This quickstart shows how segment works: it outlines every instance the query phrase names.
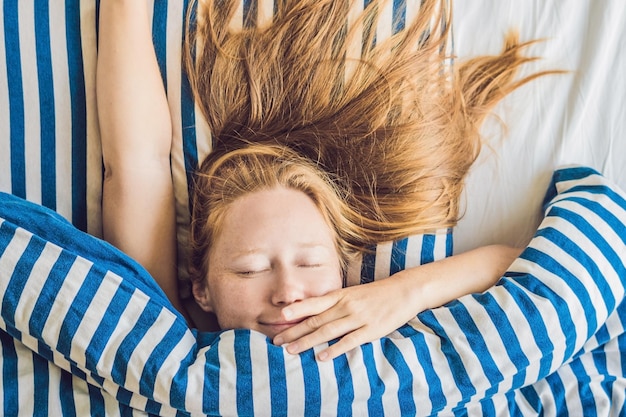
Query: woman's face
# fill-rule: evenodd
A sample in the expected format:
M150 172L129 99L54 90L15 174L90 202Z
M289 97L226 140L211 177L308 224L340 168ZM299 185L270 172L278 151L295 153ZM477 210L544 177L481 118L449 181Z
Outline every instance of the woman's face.
M292 303L309 297L322 295L343 286L339 257L334 242L333 232L312 200L302 192L281 187L254 192L237 199L230 205L219 233L209 254L207 285L200 289L195 289L196 299L205 310L214 312L222 329L247 328L262 332L271 338L294 324L281 318L281 309Z

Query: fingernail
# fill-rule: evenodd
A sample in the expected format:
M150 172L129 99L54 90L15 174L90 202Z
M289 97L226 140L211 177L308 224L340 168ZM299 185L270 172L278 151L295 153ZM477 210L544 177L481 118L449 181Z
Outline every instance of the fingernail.
M273 341L274 345L281 346L284 344L284 340L283 337L280 336L276 336Z
M327 357L329 356L327 352L325 351L323 351L318 354L318 358L320 361L324 361L329 358Z
M293 354L297 354L298 352L298 344L296 343L290 343L286 348L289 353Z
M293 313L291 309L289 308L284 308L282 311L283 316L287 319L290 319L292 317Z

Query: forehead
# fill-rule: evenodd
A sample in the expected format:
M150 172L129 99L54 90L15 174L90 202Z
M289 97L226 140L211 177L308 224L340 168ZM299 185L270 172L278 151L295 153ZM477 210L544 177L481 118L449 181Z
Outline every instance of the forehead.
M335 247L335 233L311 198L301 191L283 187L276 187L269 189L252 192L233 201L224 216L220 229L220 233L215 242L215 246L228 245L231 250L253 250L262 245L297 244L304 247L325 246Z

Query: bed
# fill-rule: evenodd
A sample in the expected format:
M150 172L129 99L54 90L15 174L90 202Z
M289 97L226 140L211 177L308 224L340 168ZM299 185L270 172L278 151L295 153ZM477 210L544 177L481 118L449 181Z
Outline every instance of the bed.
M541 58L524 69L566 69L570 73L541 78L510 95L483 128L487 145L470 174L464 199L464 217L453 231L379 245L375 254L351 269L353 283L382 278L391 271L437 259L487 243L509 243L528 247L498 284L483 294L474 294L422 314L396 332L326 364L315 362L313 350L295 357L274 346L261 334L245 330L210 333L189 329L141 267L100 240L101 163L94 91L98 2L90 0L6 1L0 3L0 148L0 198L1 386L3 415L618 415L626 411L626 306L623 302L626 284L626 165L626 81L618 75L626 71L626 59L620 53L626 46L626 4L617 0L562 2L454 2L453 51L459 57L498 51L507 28L518 28L523 39L545 38L530 51ZM187 175L197 160L208 151L208 131L194 111L180 68L180 46L185 1L155 0L152 31L175 123L173 170L175 176L181 254L186 240ZM258 13L271 9L271 2L258 2Z

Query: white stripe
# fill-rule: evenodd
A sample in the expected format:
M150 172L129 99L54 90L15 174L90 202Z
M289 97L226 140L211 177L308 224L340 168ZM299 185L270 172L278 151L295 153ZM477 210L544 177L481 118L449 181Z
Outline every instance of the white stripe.
M174 314L164 308L162 308L159 314L150 327L145 333L134 349L130 357L126 358L128 362L127 372L125 384L125 388L135 393L139 393L140 383L144 369L153 351L165 337L170 329L176 317ZM146 294L136 291L128 304L133 305L138 304L144 306L143 310L147 309L149 300ZM134 317L140 317L137 315L125 315L121 320L126 322L131 320Z
M364 416L368 414L367 402L371 395L371 390L368 382L369 378L367 374L361 347L357 347L346 354L346 358L348 359L349 370L353 386L354 399L352 403L352 415L357 416Z
M50 37L51 59L53 70L53 83L55 107L55 149L49 151L55 152L56 174L56 211L67 219L72 220L72 126L69 75L66 32L65 7L60 4L49 7L50 17Z
M271 24L274 12L274 0L258 0L257 7L257 27L263 27L267 25Z
M392 255L393 242L386 242L380 243L376 246L376 251L374 273L374 280L377 280L387 278L390 276L390 270Z
M399 332L395 332L390 335L390 341L396 345L401 352L406 363L413 376L413 381L412 390L417 414L427 414L427 410L432 410L432 403L428 394L428 389L421 383L427 379L424 370L413 344L412 340L404 337ZM412 318L412 321L417 320Z
M37 388L34 383L34 376L33 353L29 348L15 340L14 344L17 356L17 366L19 371L18 373L21 378L16 381L18 384L18 397L17 402L19 406L19 415L34 415L34 407L33 394Z
M424 235L416 235L408 237L407 248L407 252L406 256L405 265L406 269L415 267L420 266L421 262L421 254L423 245Z
M24 328L28 328L29 318L37 315L34 312L34 307L39 300L38 296L41 294L42 290L48 279L52 268L57 260L61 252L60 248L46 241L45 246L31 270L27 282L26 282L15 312L16 327L20 327L19 322Z
M447 239L447 233L443 232L435 233L435 241L433 251L433 260L440 260L446 258L446 253L447 245L446 247Z
M60 368L53 363L48 362L47 365L48 365L49 385L47 407L47 412L49 416L61 416L63 415L60 398L61 386L60 381L62 373ZM40 404L36 405L40 407Z
M34 14L34 2L30 1L18 2L20 54L24 103L24 111L25 123L24 127L25 141L26 194L28 199L41 204L41 148L40 103L38 87L37 60L35 41Z
M347 18L348 22L348 26L350 29L348 43L346 49L346 56L345 79L348 80L351 78L358 67L358 61L361 57L362 52L363 34L363 25L359 18L362 14L364 5L362 1L354 1L351 6Z
M11 145L9 107L8 76L6 69L7 67L6 63L5 34L4 19L0 19L0 149L3 149L0 153L0 165L2 168L0 176L0 191L11 192L11 163L9 150ZM3 9L3 0L0 0L0 9ZM0 406L2 400L0 398Z
M359 253L351 259L348 264L347 273L347 286L351 286L360 284L362 264L363 257L362 253Z
M305 394L304 379L303 371L301 361L299 356L290 354L284 349L285 369L287 379L286 383L288 388L287 399L287 415L301 416L304 415Z
M116 292L119 286L119 280L110 278L114 275L109 272L104 278L93 297L91 304L86 308L83 318L76 331L72 340L70 356L78 365L84 368L86 356L85 352L91 341L94 334L101 324L107 308ZM103 373L103 377L109 376ZM107 346L107 351L111 351Z
M339 391L338 382L334 372L334 365L333 361L315 361L319 371L320 386L321 412L323 413L336 414L339 401L338 393ZM323 349L328 348L329 344L325 343L312 348L316 357Z
M487 351L496 365L497 370L501 372L504 377L503 381L499 383L499 392L507 391L512 387L513 377L517 372L517 368L510 358L505 343L500 336L497 328L492 320L486 320L478 319L473 322L487 347ZM470 313L479 312L484 309L484 306L472 296L467 296L461 299ZM477 398L481 398L484 393L491 388L490 384L486 384L484 389L478 389ZM478 315L472 314L473 318ZM513 342L508 339L507 342Z
M385 388L384 392L381 397L381 401L383 406L383 415L396 416L400 416L401 412L399 404L398 391L400 384L399 378L397 373L393 366L389 363L388 358L384 355L380 339L372 342L372 344L374 351L374 364L377 372Z
M225 416L230 415L234 416L237 415L236 398L235 394L237 393L236 388L236 371L237 371L234 347L234 331L227 331L220 334L220 338L218 346L218 351L220 364L219 377L219 414ZM193 401L197 401L196 397ZM212 386L210 389L214 389Z
M257 332L251 331L250 336L250 354L252 366L252 381L254 397L253 399L254 415L262 416L268 414L271 409L271 397L269 371L270 371L268 358L267 345L265 342L265 336ZM257 339L254 345L252 339Z
M6 246L5 250L0 257L0 299L4 298L7 286L14 271L16 266L30 241L32 234L20 228L18 228L10 242ZM4 219L0 218L0 225L6 222ZM0 316L0 322L4 324L4 319Z
M71 308L84 281L92 266L90 263L81 258L77 258L66 275L69 279L65 279L56 296L45 325L42 331L42 338L51 346L56 346L60 337L60 331L66 317Z
M579 378L583 380L587 375L577 375L570 366L561 366L557 372L564 386L565 391L564 395L566 403L566 408L559 405L559 409L566 409L569 415L574 416L584 416L583 407L583 403L589 404L589 398L581 398L579 388ZM600 416L609 414L599 413Z
M378 45L379 45L389 38L392 34L393 10L393 1L387 0L379 2L378 7L378 19L376 31L376 41Z

